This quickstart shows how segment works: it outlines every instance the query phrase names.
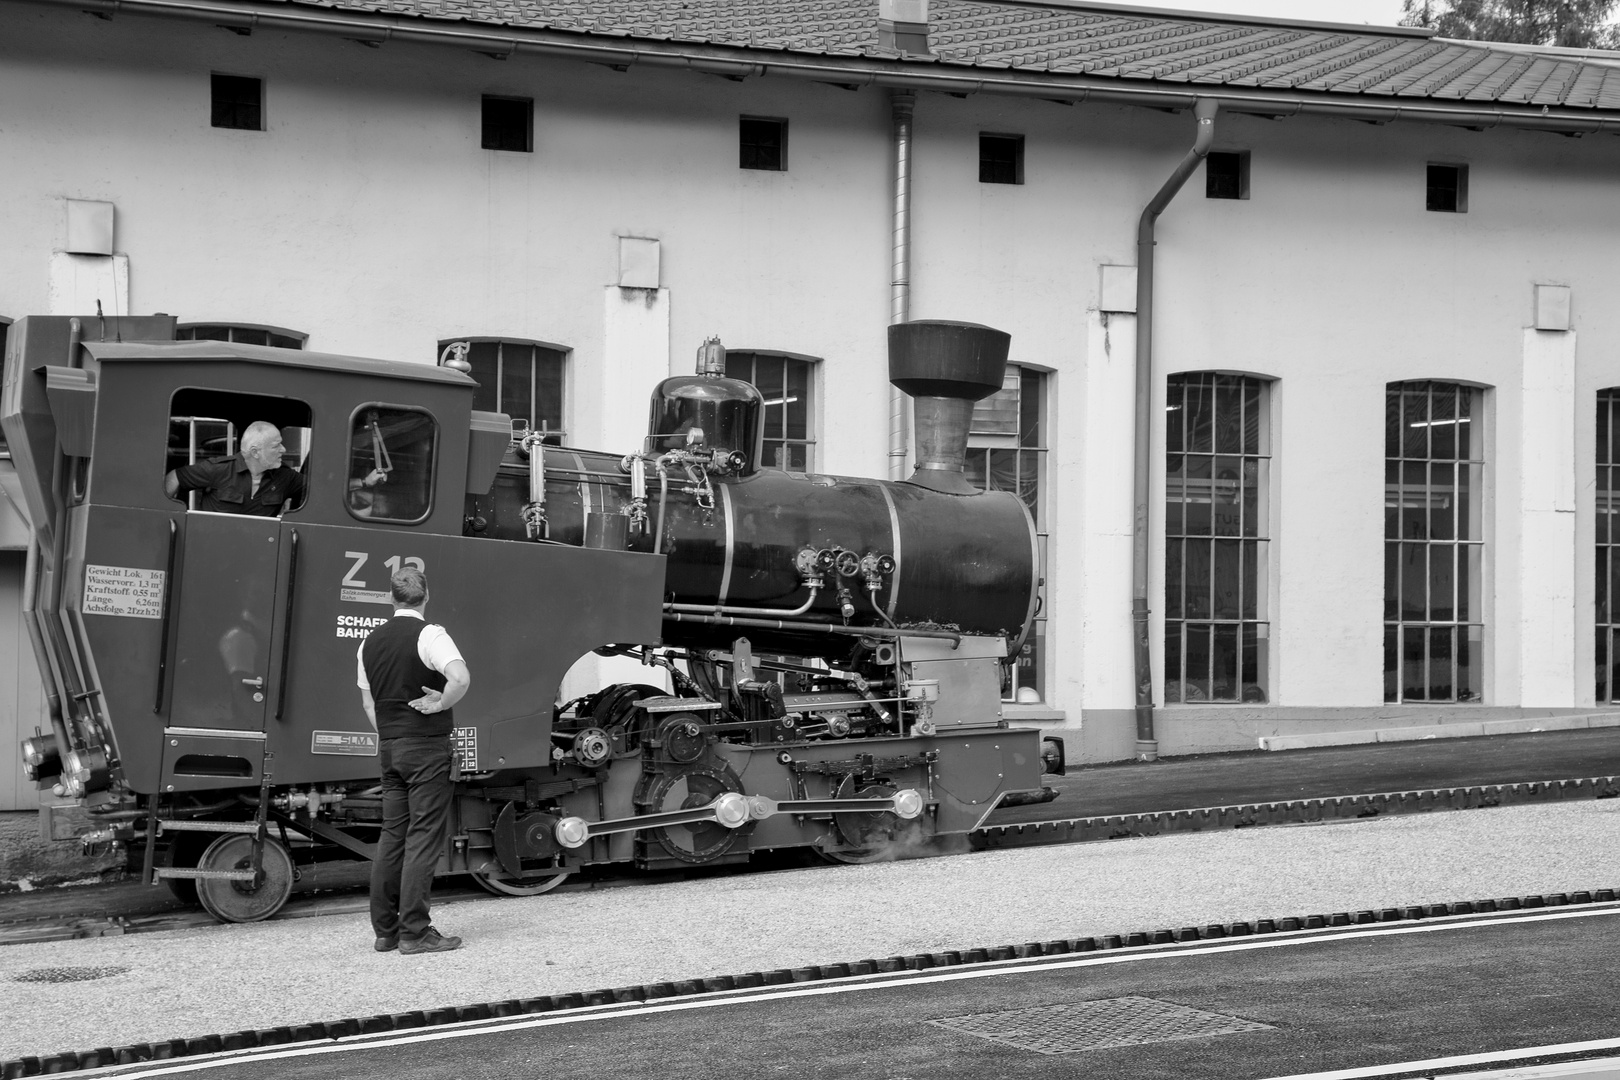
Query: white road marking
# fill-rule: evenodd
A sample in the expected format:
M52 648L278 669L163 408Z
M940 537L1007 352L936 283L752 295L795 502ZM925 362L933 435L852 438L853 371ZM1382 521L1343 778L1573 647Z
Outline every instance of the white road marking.
M813 997L1027 974L1031 968L1055 971L1354 940L1470 929L1494 929L1532 922L1546 922L1620 915L1620 904L1536 913L1510 912L1484 916L1460 916L1407 924L1384 924L1325 932L1317 930L1223 940L1218 943L1178 943L1150 952L1133 949L1115 953L1030 957L944 970L905 971L819 980L814 983L713 992L670 999L580 1007L549 1015L496 1018L437 1026L404 1034L395 1032L350 1036L313 1045L229 1051L156 1066L120 1065L78 1072L85 1076L115 1076L122 1080L143 1080L240 1064L348 1052L599 1021L805 997ZM1620 1047L1620 1038L1396 1065L1276 1078L1280 1080L1359 1080L1406 1069L1512 1061L1527 1057Z
M1564 1055L1620 1048L1620 1038L1515 1049L1514 1050L1387 1064L1379 1066L1277 1077L1271 1080L1364 1080L1420 1070L1443 1069L1466 1065L1497 1063L1544 1056ZM1484 1073L1448 1074L1442 1080L1552 1080L1563 1077L1581 1077L1585 1080L1608 1080L1620 1076L1620 1059L1610 1059L1596 1062L1584 1061Z

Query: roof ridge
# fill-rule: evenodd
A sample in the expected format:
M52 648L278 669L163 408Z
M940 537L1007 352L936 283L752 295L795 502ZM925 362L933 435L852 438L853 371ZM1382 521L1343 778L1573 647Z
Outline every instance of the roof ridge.
M1307 29L1328 29L1379 36L1428 38L1436 35L1433 29L1420 27L1386 26L1362 23L1292 19L1269 16L1212 12L1112 2L1105 0L957 0L999 6L1043 7L1103 14L1127 14L1140 13L1163 18L1187 19L1208 23L1231 23Z

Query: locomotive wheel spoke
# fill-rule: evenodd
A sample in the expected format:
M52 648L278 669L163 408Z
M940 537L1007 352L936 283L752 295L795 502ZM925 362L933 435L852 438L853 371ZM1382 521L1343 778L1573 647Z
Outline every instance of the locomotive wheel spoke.
M238 881L219 879L201 879L197 881L198 898L206 910L221 922L248 922L264 920L279 911L290 895L294 878L293 863L285 847L273 838L265 837L262 850L262 872L254 881ZM214 841L199 860L198 868L205 870L238 870L251 868L253 837L245 834L227 834Z

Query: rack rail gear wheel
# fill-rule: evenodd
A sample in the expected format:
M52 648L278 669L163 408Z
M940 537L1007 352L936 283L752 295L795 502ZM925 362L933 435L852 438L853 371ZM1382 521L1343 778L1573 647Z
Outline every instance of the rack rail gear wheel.
M572 868L554 871L542 871L540 876L519 878L507 875L504 871L484 872L473 871L470 875L479 886L492 894L506 896L537 896L548 892L560 885L573 874Z
M728 765L706 764L687 766L672 772L658 772L644 778L635 802L642 812L651 814L705 806L725 792L743 793L741 781ZM714 821L652 829L647 835L648 839L673 858L690 863L704 863L723 856L735 846L742 832L748 828L730 829Z
M252 880L235 880L220 878L197 879L198 898L205 909L221 922L250 922L264 920L279 911L290 895L295 874L292 861L285 847L273 838L265 837L261 853L262 871ZM198 869L210 871L237 871L251 869L253 837L246 834L230 834L221 837L208 847L198 864Z
M841 841L841 846L818 849L818 853L829 861L848 864L862 864L916 856L927 853L930 838L922 819L903 821L890 811L842 812L833 815L835 836ZM886 780L862 781L853 775L845 775L838 785L834 798L878 798L895 795L899 787Z

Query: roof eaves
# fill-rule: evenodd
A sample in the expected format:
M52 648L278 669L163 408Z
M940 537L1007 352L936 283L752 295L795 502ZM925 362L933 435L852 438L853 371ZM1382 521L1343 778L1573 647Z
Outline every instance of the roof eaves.
M1409 54L1394 66L1383 65L1365 77L1375 83L1356 95L1340 87L1329 93L1156 84L1150 76L1114 77L989 67L950 59L903 56L890 50L866 49L861 57L839 60L799 53L763 53L738 46L664 44L632 37L566 34L549 30L464 24L458 27L420 17L343 11L283 0L32 0L56 6L177 17L213 23L321 31L347 37L449 44L481 52L493 48L625 67L638 63L734 77L770 74L843 84L938 91L958 95L987 92L1168 109L1188 108L1201 96L1217 100L1232 111L1281 115L1312 114L1410 120L1487 127L1505 125L1563 131L1620 131L1620 116L1595 116L1585 107L1573 113L1523 105L1460 105L1449 101L1391 103L1392 83L1403 71L1444 53L1452 43L1414 37L1403 39L1390 52Z

